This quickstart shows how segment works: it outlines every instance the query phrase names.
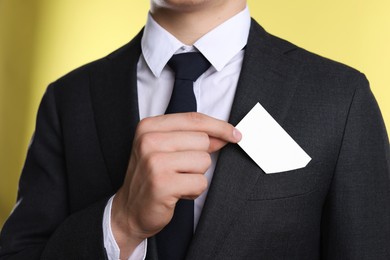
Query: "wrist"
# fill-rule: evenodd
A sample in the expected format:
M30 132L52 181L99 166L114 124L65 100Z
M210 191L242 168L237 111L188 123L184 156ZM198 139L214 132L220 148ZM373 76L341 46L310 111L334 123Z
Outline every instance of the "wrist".
M120 205L123 205L119 191L114 197L112 205L110 222L112 233L117 244L120 250L120 259L127 259L133 252L141 242L147 238L142 236L141 236L136 232L132 231L128 215L127 215L124 207Z

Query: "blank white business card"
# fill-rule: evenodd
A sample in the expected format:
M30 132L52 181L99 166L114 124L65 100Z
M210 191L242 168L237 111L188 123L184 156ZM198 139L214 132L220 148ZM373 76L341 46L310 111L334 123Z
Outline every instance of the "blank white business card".
M238 144L258 165L264 172L268 174L293 170L305 167L310 162L311 158L292 138L276 121L258 102L252 109L241 121L236 127L242 134L242 139Z

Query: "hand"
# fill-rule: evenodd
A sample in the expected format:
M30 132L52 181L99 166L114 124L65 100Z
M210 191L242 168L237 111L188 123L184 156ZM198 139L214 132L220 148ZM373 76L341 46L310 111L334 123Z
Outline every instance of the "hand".
M204 175L211 163L210 154L220 149L228 142L237 143L241 138L241 133L228 123L196 112L158 116L144 119L138 125L135 135L130 159L124 183L117 193L113 202L111 224L115 238L121 250L121 257L127 258L139 243L157 233L169 223L172 217L176 203L179 199L196 199L207 187L207 180Z

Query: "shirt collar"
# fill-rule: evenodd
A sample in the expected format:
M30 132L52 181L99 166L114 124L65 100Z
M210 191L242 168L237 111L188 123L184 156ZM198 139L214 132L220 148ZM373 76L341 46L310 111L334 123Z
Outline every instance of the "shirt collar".
M221 71L234 56L245 47L247 42L251 21L248 7L209 32L192 45L205 56L217 71ZM141 43L142 52L145 60L148 66L151 70L155 77L159 77L163 69L169 60L180 48L185 47L189 49L186 45L181 42L157 23L149 13L145 27Z

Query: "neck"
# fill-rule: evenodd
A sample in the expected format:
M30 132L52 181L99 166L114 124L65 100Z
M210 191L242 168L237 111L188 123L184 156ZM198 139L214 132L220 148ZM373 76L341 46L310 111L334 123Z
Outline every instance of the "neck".
M193 45L197 40L216 27L243 10L246 6L246 0L221 0L219 1L205 1L196 6L191 6L187 5L173 7L154 4L153 1L150 10L151 14L157 23L186 45Z

